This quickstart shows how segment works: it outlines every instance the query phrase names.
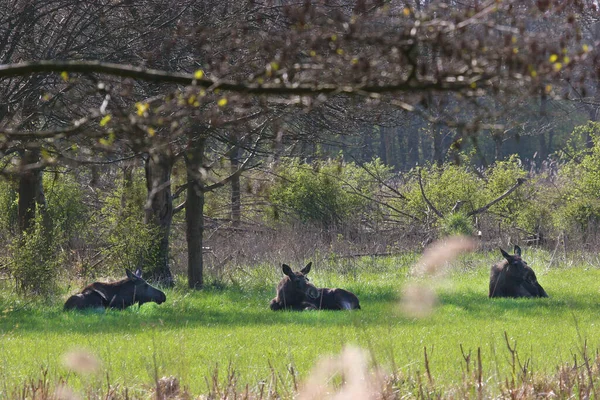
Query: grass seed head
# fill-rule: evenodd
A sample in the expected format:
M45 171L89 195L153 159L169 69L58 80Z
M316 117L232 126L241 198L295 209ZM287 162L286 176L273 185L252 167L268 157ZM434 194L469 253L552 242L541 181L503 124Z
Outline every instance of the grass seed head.
M416 276L436 276L441 274L448 262L453 260L462 253L474 251L477 245L476 241L470 237L462 236L454 236L435 242L426 248L420 259L413 268L413 274Z
M410 284L403 288L400 307L402 312L407 316L413 318L423 318L431 315L437 303L438 299L434 289L430 286L426 286L422 284Z
M369 370L367 354L362 350L354 347L346 347L339 356L324 358L318 363L305 383L300 389L298 400L361 400L382 399L385 386L385 378L378 370L373 371ZM332 387L331 383L335 377L339 377L343 380L340 386Z
M100 362L96 356L90 352L85 350L74 350L67 353L63 356L63 362L66 367L71 370L78 373L93 373L97 372L100 368Z

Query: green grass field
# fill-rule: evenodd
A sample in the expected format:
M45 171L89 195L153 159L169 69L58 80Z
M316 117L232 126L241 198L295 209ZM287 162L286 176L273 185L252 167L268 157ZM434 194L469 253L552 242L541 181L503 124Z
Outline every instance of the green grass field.
M475 354L480 348L486 393L498 393L502 382L512 377L511 357L504 335L506 331L512 347L516 342L518 359L535 375L552 376L561 365L580 357L585 342L593 355L600 346L600 269L579 261L550 266L549 253L525 250L524 257L536 271L539 281L551 296L546 300L487 299L489 265L498 258L495 254L466 256L455 262L449 276L435 282L440 302L430 317L419 319L404 317L399 308L399 291L410 281L409 270L415 256L331 262L327 265L316 263L310 276L317 286L343 287L355 292L360 297L362 310L354 312L273 312L267 307L280 273L274 265L249 268L234 275L233 282L222 287L210 286L205 290L192 292L178 287L167 291L167 301L164 305L149 304L123 311L91 312L62 312L62 297L50 305L18 299L6 289L0 295L0 398L10 398L31 379L38 380L46 373L51 386L62 380L87 397L106 392L109 385L144 396L151 392L155 377L175 376L192 395L206 394L217 369L220 382L227 383L227 370L235 372L237 386L258 394L267 385L275 385L280 396L291 397L295 381L304 380L317 361L325 355L338 354L347 344L367 349L377 365L397 378L402 390L410 390L410 382L425 377L424 347L427 351L430 373L439 392L450 391L464 380L465 364L461 350ZM75 349L84 349L94 354L101 362L100 372L93 374L70 372L63 363L64 355Z

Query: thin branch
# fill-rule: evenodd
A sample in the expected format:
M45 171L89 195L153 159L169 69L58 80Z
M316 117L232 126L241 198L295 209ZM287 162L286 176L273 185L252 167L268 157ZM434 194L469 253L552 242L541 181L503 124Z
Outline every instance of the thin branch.
M366 195L353 185L346 180L342 179L338 176L328 175L334 178L339 180L346 185L352 190L354 194L367 200L374 202L391 210L399 214L419 222L422 222L422 220L415 216L407 213L385 202L373 197ZM381 181L363 166L363 169L366 171L380 183L385 185L386 187L390 187ZM399 195L404 199L406 199L400 192L395 192ZM394 188L389 188L392 190Z
M380 184L386 187L387 188L400 198L400 199L407 200L404 194L403 194L393 187L386 182L377 175L364 166L364 164L360 162L353 156L351 156L354 161L358 165L373 178Z
M486 211L491 207L508 196L520 186L527 181L525 178L518 178L516 183L510 188L497 198L492 201L486 205L468 213L467 216L471 216L476 215L482 213Z
M12 130L8 129L0 130L0 135L2 135L9 138L22 140L33 139L46 139L50 138L54 139L58 139L72 136L78 133L89 120L97 116L93 115L90 117L84 117L77 120L73 121L72 125L64 128L33 132L29 131Z
M260 163L249 166L247 165L247 161L249 161L251 157L248 157L240 167L236 171L220 181L208 186L203 187L201 191L207 192L212 191L227 184L233 179L238 176L243 172L252 169L256 168L262 164Z
M435 208L434 206L427 197L424 191L424 189L422 183L421 172L421 168L417 168L418 175L417 173L418 179L418 183L420 188L421 194L424 200L427 204L434 212L439 218L443 218L444 217L442 213Z
M397 92L440 91L452 91L471 90L473 85L481 86L481 82L491 79L493 75L481 74L462 80L457 80L448 78L443 80L401 81L393 83L380 85L352 85L318 84L314 85L302 84L268 84L244 83L205 78L195 79L194 74L171 72L128 65L95 61L70 61L42 60L0 65L0 78L28 75L38 73L64 72L77 73L98 73L160 83L170 83L207 88L213 90L217 88L228 91L252 94L275 95L345 94L362 94L373 95Z
M177 206L173 208L172 214L174 215L185 209L187 201L185 201L183 202ZM186 187L188 186L186 185L185 185Z

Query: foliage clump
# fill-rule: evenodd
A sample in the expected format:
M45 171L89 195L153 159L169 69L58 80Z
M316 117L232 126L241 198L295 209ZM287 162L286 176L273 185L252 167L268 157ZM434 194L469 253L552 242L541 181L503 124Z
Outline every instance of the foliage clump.
M156 234L150 226L144 223L144 207L146 203L147 190L141 173L126 174L115 180L115 185L113 189L103 194L102 201L103 206L94 216L93 225L97 228L94 233L94 241L102 246L100 250L102 257L101 261L106 270L122 273L123 268L135 269L148 263L153 265L150 261L152 254L151 250L153 241L156 240Z
M85 223L89 215L83 199L82 188L71 175L59 173L60 175L44 175L43 182L46 204L37 204L38 211L31 227L23 232L18 232L17 209L18 194L9 181L0 187L0 206L4 213L4 217L0 223L0 230L7 241L7 258L5 262L11 275L15 281L17 291L21 294L29 294L47 296L55 293L67 261L67 254L72 242L84 236Z
M377 183L366 170L351 162L344 162L340 159L314 161L311 165L294 158L280 163L276 169L277 180L272 186L270 192L270 199L273 209L273 219L291 220L296 219L304 223L316 224L326 231L338 227L358 224L368 211L372 210L369 199L373 197L377 187ZM383 174L389 173L389 169L378 160L374 160L366 165L366 169L378 171Z
M563 154L563 158L569 158L563 167L558 171L559 193L557 201L557 211L554 218L554 224L568 234L574 235L581 234L584 238L590 234L597 234L600 227L600 124L591 122L586 125L576 128L572 139ZM582 136L590 139L589 148L582 144Z
M8 247L8 252L10 259L7 264L10 272L15 281L17 292L24 295L28 294L46 296L51 295L56 291L62 266L64 261L64 254L59 247L59 239L62 235L59 227L51 228L46 226L43 220L43 216L39 214L36 218L32 227L13 240Z

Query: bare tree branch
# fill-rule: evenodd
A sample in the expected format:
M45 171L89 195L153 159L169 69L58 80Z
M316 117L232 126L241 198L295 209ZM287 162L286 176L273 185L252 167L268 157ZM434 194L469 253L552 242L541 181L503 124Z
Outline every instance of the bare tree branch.
M494 75L481 74L474 76L469 79L459 80L449 78L441 80L425 79L418 81L410 80L380 85L347 85L325 84L304 85L292 84L264 84L232 82L206 78L195 79L193 74L180 73L113 63L108 63L97 61L66 61L42 60L11 64L0 65L0 78L28 75L38 73L64 72L77 73L98 73L154 82L167 83L196 86L209 89L217 89L250 94L277 95L353 94L373 95L397 92L457 91L470 90L475 85L481 87L482 83L494 77Z
M442 213L435 208L435 207L430 201L427 197L424 191L424 189L422 183L421 172L421 168L418 168L418 172L417 177L418 175L418 181L422 197L427 204L434 212L438 217L442 218L444 217Z
M486 211L491 207L508 196L520 186L527 181L525 178L518 178L516 183L510 188L497 198L492 201L486 205L468 213L467 216L471 216L476 215L482 213Z

